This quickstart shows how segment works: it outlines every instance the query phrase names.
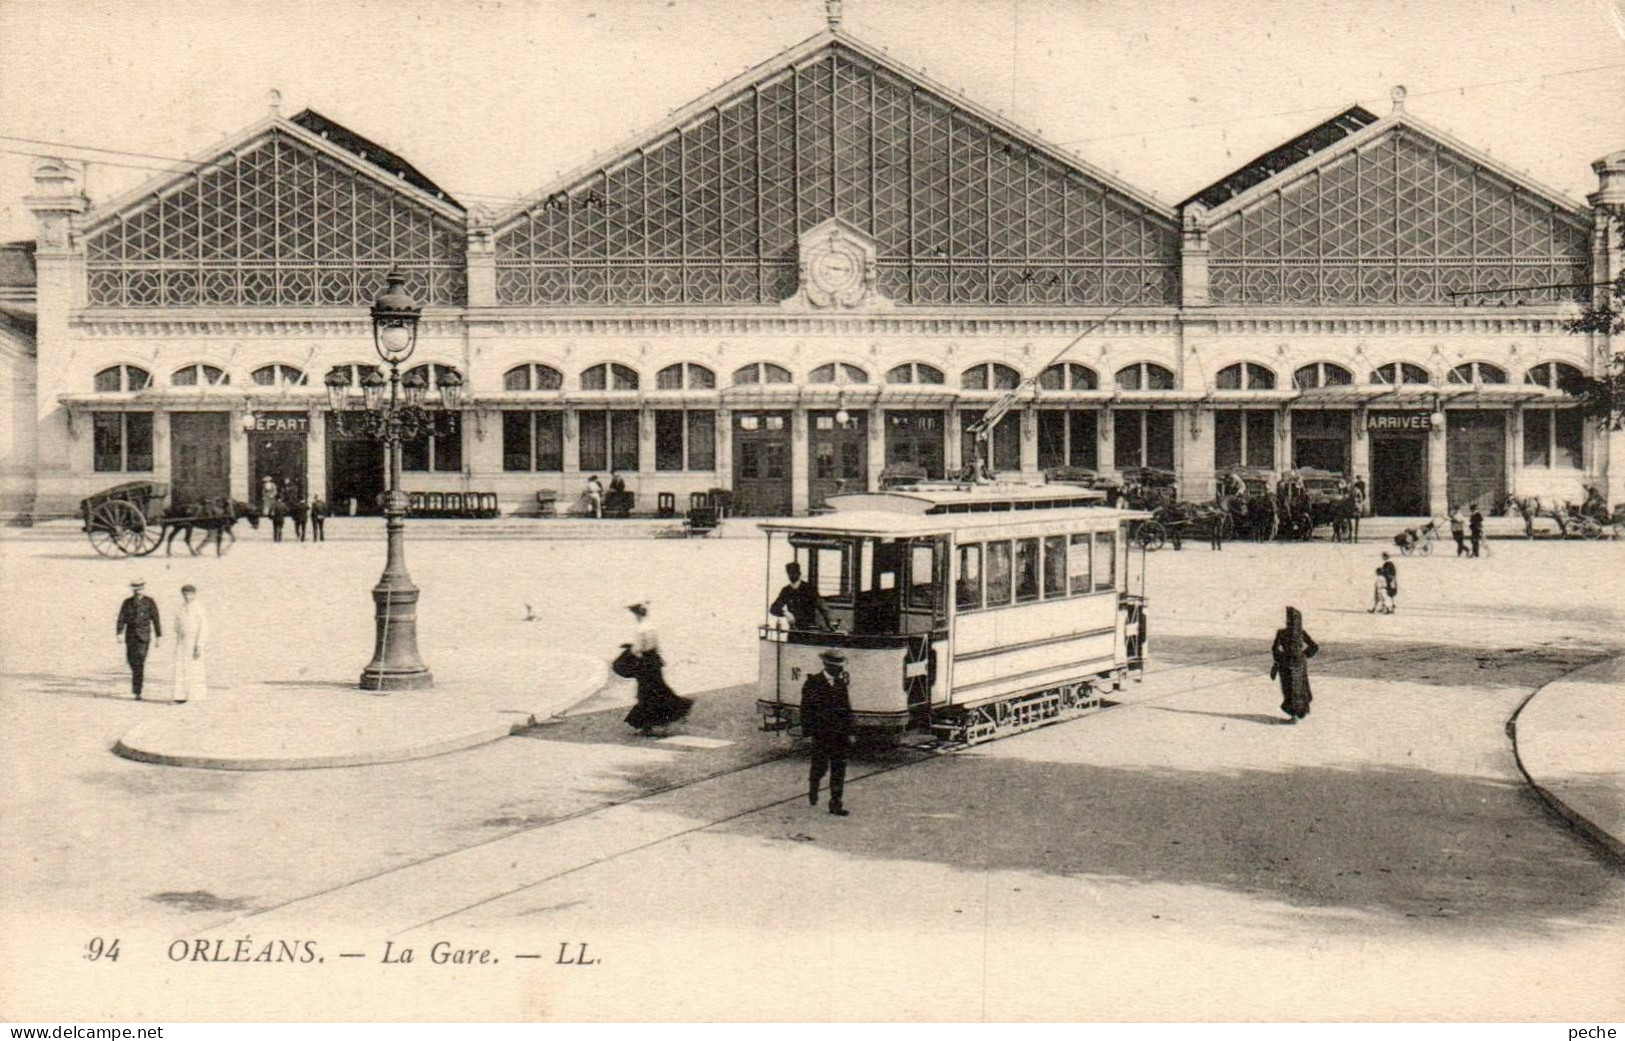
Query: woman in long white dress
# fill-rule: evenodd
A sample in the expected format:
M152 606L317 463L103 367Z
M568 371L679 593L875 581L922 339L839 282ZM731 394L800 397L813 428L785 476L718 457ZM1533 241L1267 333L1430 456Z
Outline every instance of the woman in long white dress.
M183 602L174 625L176 648L173 701L178 704L202 700L207 694L206 665L204 655L207 631L205 608L196 600L196 588L189 584L182 587Z

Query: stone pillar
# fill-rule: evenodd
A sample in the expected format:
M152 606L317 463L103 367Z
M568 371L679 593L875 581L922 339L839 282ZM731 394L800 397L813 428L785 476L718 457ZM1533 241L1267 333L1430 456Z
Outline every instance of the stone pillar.
M1214 411L1194 408L1185 415L1186 436L1181 438L1182 464L1180 472L1180 489L1182 498L1192 501L1210 501L1216 493L1216 441L1214 435Z
M83 304L85 292L82 248L73 229L74 220L90 206L82 190L82 168L59 158L37 159L32 168L35 191L22 201L36 216L38 228L36 256L36 463L30 507L35 514L73 513L95 475L90 473L92 426L88 415L79 416L70 432L66 410L55 400L58 394L88 392L90 382L78 380L72 361L75 346L70 342L69 317L72 309ZM75 466L76 457L86 460L80 468Z
M869 409L867 442L868 478L868 491L878 491L880 474L885 465L885 412L878 404Z
M230 494L235 501L257 504L257 492L250 488L249 446L251 435L243 430L244 420L252 416L252 409L247 406L233 409L230 416L231 427L229 452ZM326 493L325 484L320 486L312 483L311 488ZM321 421L325 446L325 418Z
M1102 408L1098 414L1098 426L1097 433L1100 439L1098 454L1100 475L1117 477L1115 462L1115 420L1114 411L1109 405Z
M806 407L799 404L790 412L791 440L791 511L793 516L805 516L810 504L809 487L810 463L809 454L809 419Z
M1210 302L1208 268L1209 247L1206 235L1206 207L1199 203L1192 203L1184 208L1182 215L1181 270L1180 303L1186 307L1208 306Z
M1427 436L1428 478L1429 515L1439 517L1446 516L1449 509L1447 475L1447 418L1445 427L1430 430Z
M715 414L716 446L716 486L725 489L732 489L732 410L725 408L718 408Z
M494 228L491 222L491 214L477 208L470 212L466 253L467 301L469 308L494 306L498 303L496 280Z
M464 408L458 421L462 424L465 470L473 476L475 490L483 483L503 474L503 413L493 407ZM532 503L520 503L521 508L529 508Z
M307 460L306 481L307 499L320 494L325 499L327 495L327 434L325 420L325 409L318 403L307 410L308 433L306 440ZM465 436L465 453L469 450ZM232 466L235 470L235 459Z
M1363 479L1367 492L1364 514L1371 515L1370 493L1372 486L1372 476L1370 462L1370 442L1366 427L1366 408L1357 406L1352 412L1352 439L1350 443L1350 484L1356 479Z
M957 404L952 404L945 409L944 416L945 430L944 453L945 478L957 478L965 464L961 433L961 407Z
M1038 465L1037 434L1038 420L1036 408L1030 405L1021 408L1017 414L1020 426L1020 460L1022 476L1027 480L1043 480Z
M172 454L170 444L170 411L156 407L153 411L153 467L151 480L168 484L174 480L171 471ZM154 384L159 380L154 373ZM132 480L140 477L132 475Z
M1525 411L1523 403L1515 403L1510 410L1506 425L1506 453L1505 476L1507 494L1512 495L1520 494L1519 487L1523 464L1522 451Z
M1592 281L1609 284L1625 271L1625 231L1620 227L1625 221L1625 149L1597 159L1591 166L1599 180L1599 190L1586 198L1593 208L1593 254ZM1591 467L1610 506L1625 502L1625 432L1609 431L1589 448L1599 457ZM1594 355L1592 373L1606 372L1616 352L1624 347L1606 333L1593 334ZM1600 286L1594 290L1593 302L1600 302L1608 292L1607 287ZM1625 302L1615 300L1616 307Z

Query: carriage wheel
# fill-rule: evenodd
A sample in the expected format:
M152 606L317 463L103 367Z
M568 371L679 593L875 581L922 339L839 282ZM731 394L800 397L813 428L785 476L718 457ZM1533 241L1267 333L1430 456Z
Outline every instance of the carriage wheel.
M1141 525L1136 535L1136 540L1143 549L1150 551L1154 551L1161 548L1164 544L1166 539L1166 533L1164 527L1156 521L1148 521Z
M1604 532L1602 525L1588 517L1582 520L1581 525L1581 536L1587 540L1595 540L1599 539L1603 536Z
M123 500L106 503L97 510L99 525L109 531L119 552L125 555L141 555L144 551L143 529L147 526L145 519L138 506Z
M138 527L127 531L127 539L133 543L132 555L144 556L152 553L163 543L164 529L162 522L147 519L143 517Z
M98 506L91 512L87 524L87 533L91 544L99 554L108 557L122 555L123 551L119 545L118 538L120 534L115 528L110 526L109 520L104 513L106 506Z

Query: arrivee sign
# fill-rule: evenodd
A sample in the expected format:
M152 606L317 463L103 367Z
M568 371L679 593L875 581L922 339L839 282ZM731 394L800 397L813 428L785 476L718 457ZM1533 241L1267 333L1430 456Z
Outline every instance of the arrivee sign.
M1371 411L1366 414L1366 430L1373 432L1425 432L1430 430L1432 426L1431 413L1425 410L1415 411Z

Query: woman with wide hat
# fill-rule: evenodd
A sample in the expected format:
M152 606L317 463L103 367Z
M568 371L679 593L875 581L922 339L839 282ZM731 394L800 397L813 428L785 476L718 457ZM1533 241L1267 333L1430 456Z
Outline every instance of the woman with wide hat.
M647 600L628 605L628 609L637 620L637 630L633 643L623 645L623 653L629 653L633 658L630 671L637 684L637 702L625 718L625 722L645 736L653 735L654 728L668 725L687 717L694 701L677 695L666 683L663 676L664 663L659 650L658 632L648 619L649 605Z

